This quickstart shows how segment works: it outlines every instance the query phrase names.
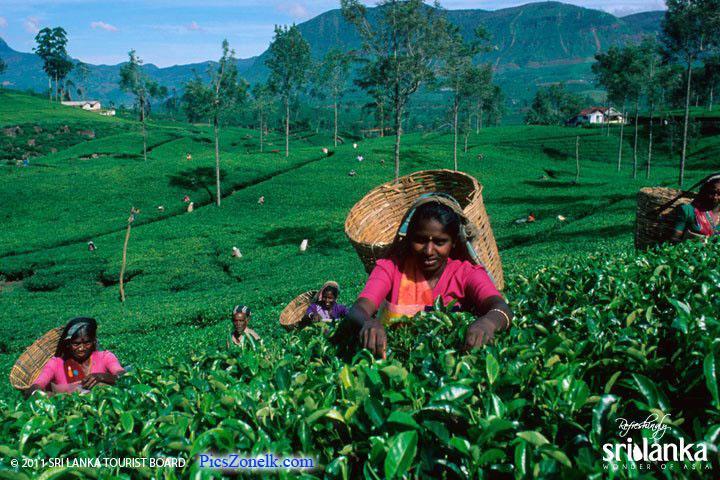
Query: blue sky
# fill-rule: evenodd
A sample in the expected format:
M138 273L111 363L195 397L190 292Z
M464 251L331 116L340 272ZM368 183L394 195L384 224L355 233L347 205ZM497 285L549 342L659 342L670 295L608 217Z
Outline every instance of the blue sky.
M69 41L68 50L72 56L86 62L96 64L115 64L125 60L129 49L134 47L145 62L163 66L200 62L218 57L222 39L227 38L240 59L263 53L271 39L274 24L301 23L327 10L338 8L339 0L98 0L0 0L0 36L15 50L29 52L34 45L34 33L45 26L62 26L68 31ZM665 8L663 0L573 0L565 2L591 8L601 9L618 15ZM528 1L502 0L481 1L459 0L440 0L446 9L477 8L492 10L529 3ZM375 5L375 1L365 1L369 5Z

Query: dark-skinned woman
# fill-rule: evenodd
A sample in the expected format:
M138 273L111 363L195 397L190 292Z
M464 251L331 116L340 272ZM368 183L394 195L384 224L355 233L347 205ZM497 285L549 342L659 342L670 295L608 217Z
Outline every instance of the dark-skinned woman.
M474 226L464 216L458 203L448 195L435 193L424 195L416 201L405 216L387 257L378 261L359 297L348 313L348 320L358 334L361 347L367 348L384 359L387 345L385 326L397 317L412 316L421 311L431 309L435 299L440 296L445 305L455 299L460 310L472 312L478 318L468 329L464 346L466 350L479 347L491 341L496 332L509 328L513 315L474 251L470 241L477 233Z
M94 318L78 317L68 322L61 335L55 354L45 365L40 374L31 387L24 392L26 397L39 390L45 390L50 386L55 393L66 393L81 389L88 390L100 384L114 385L118 376L126 372L111 351L97 349L97 323Z
M720 235L720 174L708 177L701 186L698 195L691 203L677 206L677 220L671 242L676 243L686 238L693 238L702 239L716 235Z

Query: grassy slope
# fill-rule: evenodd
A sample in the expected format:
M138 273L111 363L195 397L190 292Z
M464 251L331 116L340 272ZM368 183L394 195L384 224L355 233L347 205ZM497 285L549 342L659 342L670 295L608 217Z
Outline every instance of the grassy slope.
M217 345L228 331L227 313L235 302L253 305L255 327L266 339L282 335L275 319L285 303L299 293L333 277L345 288L341 299L349 303L363 285L365 273L342 230L347 210L371 188L391 177L392 137L363 142L359 150L367 160L358 164L351 146L340 147L332 158L318 157L322 138L315 136L295 141L289 161L278 155L247 153L246 132L229 129L223 141L223 164L228 170L228 183L258 180L226 198L220 210L210 205L184 215L179 192L167 186L167 175L183 169L184 152L192 147L194 164L212 165L211 146L192 140L207 135L202 129L155 127L150 137L182 136L153 150L147 164L137 159L105 157L81 162L77 157L101 148L138 155L140 148L134 135L123 134L94 140L42 159L54 169L2 167L2 175L13 176L15 182L3 182L1 215L10 221L10 234L3 233L0 273L25 280L0 289L0 308L12 321L0 325L0 371L5 375L20 351L42 332L78 314L97 316L101 322L103 347L114 350L125 363L139 364ZM606 137L593 130L540 127L507 127L486 130L471 138L469 152L460 158L460 168L476 176L484 185L484 197L508 274L524 273L568 255L585 255L602 247L610 253L631 248L635 191L644 184L672 183L676 175L668 160L658 156L651 181L629 181L629 167L615 173L616 136ZM403 172L451 166L450 137L409 135L404 138ZM104 285L117 279L125 220L130 203L144 208L130 240L128 301L121 306L116 285ZM575 136L581 135L582 174L579 186L573 183ZM705 139L694 148L707 159L720 149L718 139ZM535 224L518 226L511 221L532 211L539 217ZM704 174L704 167L691 160L689 172L694 179ZM83 241L92 233L99 250L90 254ZM245 258L238 260L230 258L230 247L239 246ZM299 255L297 247L303 238L310 239L309 251ZM554 180L541 180L543 169L552 169L559 177ZM155 203L168 206L164 217L159 219ZM27 254L6 255L23 244ZM624 153L626 164L633 157L628 146ZM264 207L256 204L260 194L267 198ZM563 224L555 219L560 213L569 219ZM351 168L359 172L355 178L346 175ZM15 198L25 192L30 193L23 202Z

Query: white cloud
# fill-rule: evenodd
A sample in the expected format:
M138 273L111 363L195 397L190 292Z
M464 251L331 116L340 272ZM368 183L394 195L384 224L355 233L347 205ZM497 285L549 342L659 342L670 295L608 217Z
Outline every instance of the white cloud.
M4 28L7 27L8 23L6 19L4 17L0 17L0 28Z
M290 3L284 2L280 3L276 6L277 11L284 13L288 15L294 19L304 19L310 15L306 6L300 3L294 2Z
M93 21L90 25L92 29L101 29L110 32L117 32L118 28L110 24L100 21Z
M203 31L203 28L198 25L196 21L192 21L189 25L186 26L187 30L192 31Z
M35 34L39 32L40 28L40 20L36 17L27 17L23 24L25 30L29 33Z

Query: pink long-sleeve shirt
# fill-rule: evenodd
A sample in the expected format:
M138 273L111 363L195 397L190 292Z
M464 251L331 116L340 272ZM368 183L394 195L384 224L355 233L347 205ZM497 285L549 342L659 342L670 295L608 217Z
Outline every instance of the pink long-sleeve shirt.
M442 296L443 303L447 305L452 300L456 300L462 310L473 311L486 299L493 296L502 296L499 292L483 266L473 264L467 261L448 259L447 264L441 276L433 290L433 299ZM397 304L402 275L401 266L396 259L379 259L359 297L369 299L378 309L385 300L393 304Z
M68 385L67 379L64 370L64 362L62 358L58 357L52 357L45 365L37 379L32 383L45 390L49 384L60 385ZM111 351L104 350L102 351L93 351L90 357L90 373L110 373L115 375L124 370L115 355Z

